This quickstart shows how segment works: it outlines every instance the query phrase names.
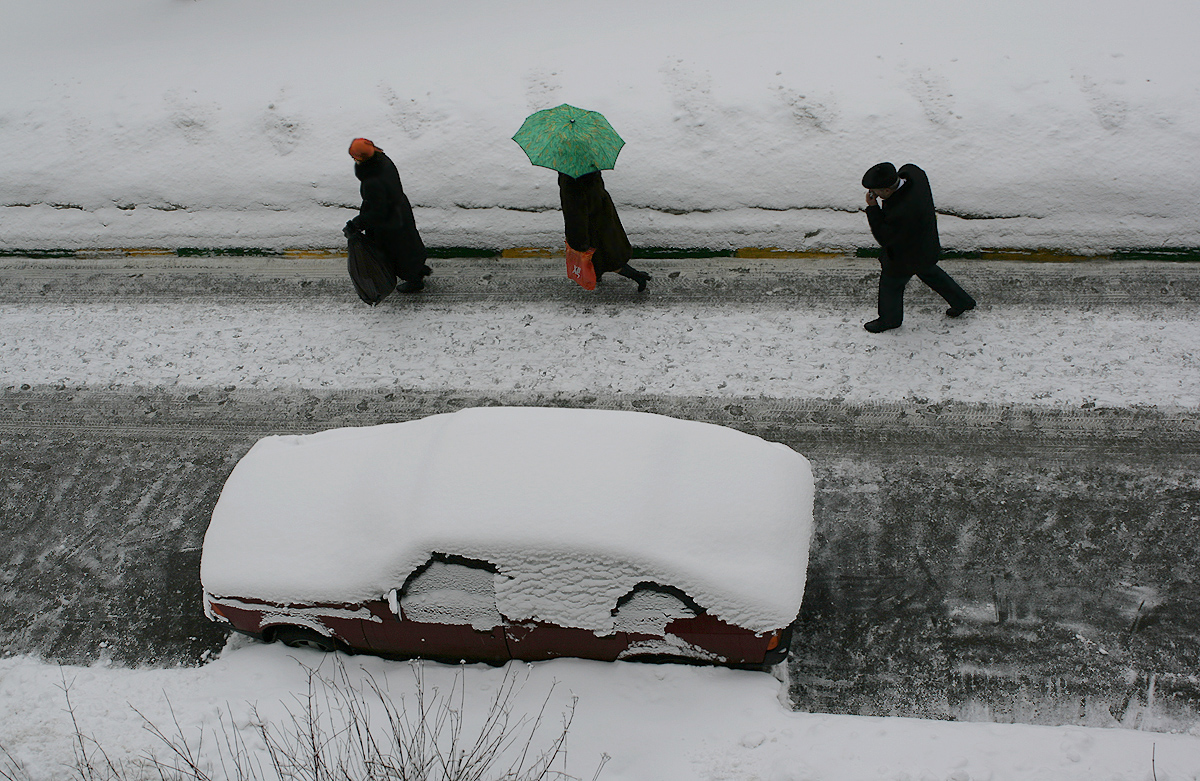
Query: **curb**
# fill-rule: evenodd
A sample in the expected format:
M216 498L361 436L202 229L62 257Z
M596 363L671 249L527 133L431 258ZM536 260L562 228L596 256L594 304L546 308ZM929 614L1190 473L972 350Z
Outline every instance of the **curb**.
M275 249L251 247L222 247L206 248L182 247L173 249L167 248L17 249L0 250L0 258L62 259L184 258L237 257L276 257L297 260L341 259L346 254L344 248ZM1131 248L1091 255L1054 250L1032 250L999 248L976 250L945 249L940 259L1061 263L1106 261L1200 262L1200 247L1177 247L1173 248ZM880 255L879 247L863 247L841 250L790 250L773 247L748 247L724 250L700 248L637 247L633 252L634 259L730 258L798 260L825 260L848 257L874 258ZM435 259L467 258L542 259L562 256L562 249L546 247L479 248L471 247L429 247L428 256Z

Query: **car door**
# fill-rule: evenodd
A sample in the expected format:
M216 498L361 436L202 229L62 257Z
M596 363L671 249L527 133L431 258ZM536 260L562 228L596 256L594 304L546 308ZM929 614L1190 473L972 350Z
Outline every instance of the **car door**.
M545 622L530 620L505 624L505 629L511 658L527 661L541 661L563 657L573 657L606 661L615 661L627 647L628 641L625 632L617 632L607 635L598 635L592 630L561 626Z
M485 562L457 557L437 555L409 576L403 586L393 590L389 596L390 614L381 622L364 624L368 640L375 651L389 655L412 656L449 661L479 661L499 664L510 658L501 616L496 607L494 582L495 568Z

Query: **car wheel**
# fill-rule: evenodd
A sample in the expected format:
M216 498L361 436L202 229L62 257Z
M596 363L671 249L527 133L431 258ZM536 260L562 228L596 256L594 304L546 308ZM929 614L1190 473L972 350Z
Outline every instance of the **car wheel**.
M338 650L338 642L332 638L323 635L310 628L294 626L281 626L272 632L272 638L291 648L308 648L325 652L332 652Z

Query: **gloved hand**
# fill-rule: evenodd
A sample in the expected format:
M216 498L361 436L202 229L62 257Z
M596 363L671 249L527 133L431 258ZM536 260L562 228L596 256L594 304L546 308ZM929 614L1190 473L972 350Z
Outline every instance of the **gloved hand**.
M360 232L356 226L354 225L353 220L347 222L342 232L348 238Z

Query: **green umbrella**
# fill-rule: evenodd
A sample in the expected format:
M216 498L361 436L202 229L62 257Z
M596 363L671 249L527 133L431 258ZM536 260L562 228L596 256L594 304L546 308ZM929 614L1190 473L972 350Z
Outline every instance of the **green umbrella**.
M575 178L594 171L612 169L624 142L601 114L564 104L553 108L539 111L528 117L513 138L521 147L534 165L549 168Z

